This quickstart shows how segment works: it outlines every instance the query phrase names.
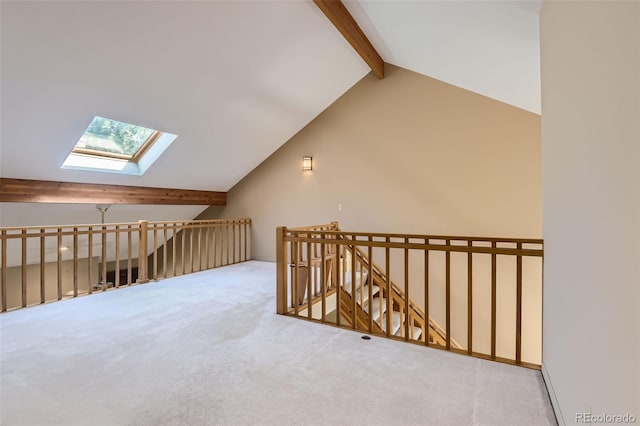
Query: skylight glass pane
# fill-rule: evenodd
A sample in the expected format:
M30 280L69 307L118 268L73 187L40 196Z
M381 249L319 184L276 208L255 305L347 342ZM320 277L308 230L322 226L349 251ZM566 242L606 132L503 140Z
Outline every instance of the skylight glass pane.
M102 117L95 116L85 132L68 155L61 167L63 169L113 173L142 176L157 159L177 137L178 135L134 125Z
M114 120L98 116L95 116L85 132L74 148L86 149L95 151L122 155L130 157L136 154L139 150L155 131L150 129Z

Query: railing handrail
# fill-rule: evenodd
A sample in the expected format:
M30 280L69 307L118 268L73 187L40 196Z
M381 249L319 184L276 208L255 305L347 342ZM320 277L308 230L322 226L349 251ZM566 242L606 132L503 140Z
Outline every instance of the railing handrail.
M252 220L249 218L243 218L241 219L216 219L194 220L181 220L159 221L149 221L148 224L158 224L181 223L187 223L204 224L229 223L229 224L233 223L238 224L247 223L251 223Z
M312 229L318 226L309 226L311 227L293 228L286 228L286 231L292 233L312 233L317 234L324 233L328 235L347 235L355 237L363 237L396 238L403 239L407 238L412 239L419 239L460 241L507 243L540 244L544 244L544 239L528 238L512 238L490 237L449 236L440 235L418 234L385 233L358 232L335 230L337 231L325 230L318 230ZM365 241L363 240L355 240L358 241Z
M92 227L101 227L106 226L110 227L121 226L139 226L140 220L135 222L123 222L105 223L81 224L59 225L22 226L8 227L0 227L0 231L11 231L34 230L48 229L69 228ZM201 224L232 223L238 224L247 223L251 223L251 218L244 218L242 219L217 219L195 220L184 219L165 221L147 221L148 225L160 224L187 223Z
M359 240L346 238L342 239L338 238L330 239L322 237L322 235L330 235L338 237L345 237L354 235L350 232L336 231L293 231L288 235L284 236L285 241L292 241L323 244L355 245L366 247L399 248L408 249L453 252L493 254L521 256L542 257L544 253L542 249L492 247L452 245L448 244L412 243L406 243L396 242ZM374 234L358 233L359 236L385 237L388 234ZM309 236L301 237L297 234L317 235L317 237ZM403 238L400 233L397 238ZM426 237L413 237L423 239ZM285 232L290 232L287 228Z
M20 227L0 227L0 291L1 311L8 311L7 287L15 282L20 286L21 294L19 305L12 304L11 309L30 305L34 294L40 296L39 303L50 301L45 284L53 282L57 284L56 299L63 300L63 284L73 284L73 298L84 292L106 291L109 285L120 287L120 271L126 271L126 285L143 284L151 279L155 280L242 262L250 259L249 238L250 218L235 219L184 219L168 221L148 221L69 225L47 225ZM70 262L72 277L63 278L63 266L64 262ZM39 269L39 289L35 289L38 280L35 274L26 270L31 267ZM10 268L14 268L21 275L8 281ZM112 284L107 278L107 273L116 275ZM176 266L179 261L183 270L180 274ZM97 271L94 262L101 262L101 267ZM126 269L120 265L126 261ZM86 266L80 271L81 263ZM47 265L52 265L50 273ZM133 277L134 269L137 277Z
M378 316L386 304L386 337L402 336L406 342L414 338L414 326L423 330L420 338L426 346L430 346L427 333L433 332L432 336L445 340L443 349L539 369L539 365L523 361L522 332L531 333L523 325L523 311L528 309L523 303L523 291L532 286L541 286L541 275L542 262L525 263L525 259L542 259L544 254L544 240L537 238L516 238L482 237L341 231L336 221L329 224L294 228L277 227L277 313L298 316L301 308L308 320L319 320L312 313L313 299L306 298L308 309L304 311L304 297L327 286L325 279L330 278L338 286L348 278L351 283L351 296L345 320L353 329L360 329L363 313L366 323L367 303L372 303L374 282L381 307L374 309ZM515 355L505 359L499 354L506 346L498 347L498 304L508 303L498 298L498 284L506 279L513 285L515 309ZM483 316L483 326L489 330L489 353L477 352L478 345L473 345L474 324L475 276L479 274L481 285L492 293L482 304L488 313ZM418 280L424 280L424 309L410 297L409 260L411 251L423 252L425 258L414 266L424 267L424 275L418 273ZM453 340L451 313L455 303L459 304L458 312L466 311L467 332L466 349ZM430 299L429 290L433 285L444 293L444 328L432 319L428 308ZM341 270L340 275L324 276L325 253L324 247L333 247L334 252L352 257L343 268L342 255L339 265L329 266L334 271ZM389 262L391 252L401 252L404 266L404 287L393 282L390 276L391 266ZM367 289L356 294L356 274L357 270L367 272L373 281ZM341 328L341 304L339 296L332 304L336 317L329 322ZM373 248L384 249L385 270L373 262ZM400 312L401 331L398 335L398 326L394 319L395 333L390 335L391 311ZM454 279L460 281L456 271L466 271L466 284L463 288L457 281L455 292L465 292L453 296ZM436 274L430 275L430 252L442 253L435 258ZM320 266L320 272L300 271L301 267L310 268L313 260ZM322 298L321 322L325 323L325 300ZM312 250L316 255L319 246L322 262L311 256ZM515 268L501 261L503 257L512 259ZM500 345L509 342L500 331ZM480 259L480 269L474 272L475 259ZM289 261L293 267L290 278L286 270ZM527 313L527 320L535 321L535 314ZM463 313L454 321L465 321ZM382 316L375 320L382 327ZM372 332L371 317L367 331ZM430 278L438 280L435 284L430 284ZM322 281L318 287L317 273ZM524 283L532 278L536 282ZM364 283L359 274L360 286ZM529 272L525 278L524 267ZM361 308L356 310L356 301ZM309 265L302 265L305 259Z

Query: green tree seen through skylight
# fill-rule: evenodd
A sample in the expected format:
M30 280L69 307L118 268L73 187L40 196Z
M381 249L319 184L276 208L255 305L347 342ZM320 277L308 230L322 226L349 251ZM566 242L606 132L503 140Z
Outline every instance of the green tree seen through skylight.
M133 156L148 139L153 134L154 130L102 117L96 116L92 121L76 146L79 148L84 148L104 152L121 154L129 156Z

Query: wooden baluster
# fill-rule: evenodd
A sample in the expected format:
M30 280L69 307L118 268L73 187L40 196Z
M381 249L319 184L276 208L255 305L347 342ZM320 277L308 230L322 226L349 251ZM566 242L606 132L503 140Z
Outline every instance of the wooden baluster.
M326 263L325 244L324 242L325 238L325 234L321 234L321 238L323 242L320 245L320 251L321 249L320 258L320 268L321 290L322 304L321 308L322 310L321 315L321 319L322 323L326 323L326 302L327 280L327 275L325 261Z
M247 261L248 259L248 235L247 235L249 228L247 223L245 220L244 225L244 261Z
M141 284L149 282L148 273L147 249L148 227L148 222L145 220L140 220L139 223L139 238L138 265L138 276L137 283ZM106 271L104 275L104 279L106 279ZM103 259L103 263L105 263L104 258Z
M213 247L213 267L216 268L217 266L217 247L218 239L217 237L219 225L216 223L213 228L213 243L212 241Z
M351 295L352 299L352 313L352 329L356 329L357 322L356 309L357 298L356 291L356 266L355 259L356 261L355 250L355 245L352 245L350 251L351 249L351 281L352 291ZM360 294L362 294L363 290L361 286L360 290ZM351 239L355 241L355 236L352 236Z
M74 226L73 231L73 297L78 297L78 228Z
M1 292L2 312L7 312L7 239L6 241L7 234L7 230L1 230L1 237L2 237L0 245L1 245L1 277L2 281Z
M238 263L242 262L242 221L236 221L236 225L235 226L237 230L235 239L235 243L236 245L234 251L234 260L237 264Z
M492 252L491 257L491 358L494 359L496 358L496 298L497 270L496 266L497 260L495 252ZM496 248L496 243L494 240L491 245L492 249L495 250Z
M384 334L383 326L384 310L383 302L384 297L384 287L383 283L380 283L379 286L378 301L379 299L379 316L378 320L380 331L381 329ZM370 266L374 265L373 264L373 260L374 259L370 258ZM387 299L388 297L388 291L387 293Z
M346 290L346 274L348 266L347 263L348 250L348 246L343 244L342 248L342 252L343 258L342 262L341 275L343 287L345 287L345 292Z
M226 227L226 233L225 237L226 241L226 264L224 265L229 265L230 263L230 246L231 248L230 239L230 234L229 223L227 220Z
M404 275L405 281L404 285L405 301L405 313L402 318L404 321L404 336L406 342L410 339L409 331L413 329L413 324L410 323L410 319L409 314L410 314L409 303L409 250L405 246L404 251ZM404 243L409 244L409 239L405 237Z
M198 225L198 271L202 271L202 226Z
M313 290L313 281L315 273L312 273L311 247L311 242L306 242L307 267L307 292L308 318L311 319L312 317L312 312ZM312 238L311 234L307 234L307 237Z
M341 261L341 247L338 243L338 238L339 237L335 236L335 243L334 247L335 255L335 264L333 268L333 284L336 289L336 325L339 326L341 325L341 304L342 298L341 294L342 290L342 285L340 281L341 275L341 270L343 267Z
M424 323L425 321L424 329L425 345L430 347L430 336L431 330L430 326L429 305L429 249L427 248L424 252ZM429 244L429 239L425 237L425 245L428 246Z
M88 254L88 294L93 294L93 279L94 281L93 272L93 227L89 226L88 229L88 250L87 248Z
M450 255L451 253L449 247L445 252L446 274L445 280L446 292L446 349L449 350L451 349L451 288L451 280ZM446 240L446 245L450 247L450 240Z
M522 256L518 253L516 260L516 272L517 276L516 301L516 363L521 364L521 350L522 346L521 344L522 324L522 283L523 276L522 265ZM517 249L522 251L522 243L517 243Z
M291 242L292 252L293 269L292 278L292 302L294 306L294 312L295 316L299 316L299 307L298 287L299 271L299 251L298 247L299 243L295 240ZM296 233L295 238L298 237Z
M235 265L236 261L236 224L235 219L232 223L232 250L233 254L232 256L232 260Z
M102 291L106 291L108 286L107 275L107 238L106 227L102 225L102 282L103 286Z
M132 226L128 224L127 229L127 284L129 287L132 283Z
M158 277L158 224L154 222L153 227L153 253L152 257L153 263L153 274L152 279L157 281Z
M392 316L392 295L393 291L391 283L390 274L390 249L387 245L385 248L385 259L386 277L385 284L387 291L387 307L386 314L387 318L386 325L386 330L383 330L387 336L391 336L392 324L393 319ZM391 239L387 236L385 239L386 243L389 244Z
M472 278L473 274L472 267L472 251L467 252L467 308L468 306L467 318L468 322L467 327L468 336L467 337L467 354L472 355L473 351L472 344L473 334L472 330L473 328L473 305L472 301L473 296L472 285ZM467 244L469 248L473 248L473 242L469 239Z
M46 289L45 284L45 276L46 278L45 269L46 260L45 257L45 238L43 234L46 232L45 228L41 228L40 231L41 235L40 240L40 303L44 304L46 300L45 289Z
M189 225L189 257L191 260L191 270L188 272L192 272L195 271L196 267L195 265L196 257L193 252L193 243L195 231L196 230L194 226L193 225Z
M167 274L168 250L168 224L164 223L166 224L163 224L163 257L163 278L167 278Z
M314 272L313 287L313 291L314 297L321 294L321 287L320 289L321 281L321 268L319 263L317 267L318 269L318 276ZM320 258L320 254L318 252L319 247L319 243L313 243L312 248L312 255L315 260L316 258L316 264ZM316 239L321 238L321 234L316 234L315 237Z
M364 288L363 265L361 259L357 255L357 247L354 243L352 254L354 258L356 258L357 263L356 264L357 273L359 269L359 286L360 290L359 299L360 308L364 309ZM354 239L355 241L355 236Z
M212 268L215 268L217 264L217 251L216 246L217 240L216 235L217 225L214 223L211 228L211 240L212 262Z
M62 237L61 232L62 234L62 228L57 228L57 300L62 300Z
M206 263L206 270L210 269L210 243L209 245L210 239L210 226L207 225L206 229L205 240Z
M21 270L21 282L22 306L23 308L27 306L27 236L26 238L27 232L24 228L22 231L21 246L22 257Z
M119 289L120 283L120 226L116 224L115 229L115 271L114 273L115 287Z
M172 236L172 276L175 277L177 272L176 273L177 263L177 250L178 228L178 224L173 222L172 227L173 231Z
M181 255L182 263L182 275L186 274L187 266L187 260L185 257L185 248L187 237L187 227L186 229L185 224L183 221L182 226L182 232L180 233L182 236L181 241L182 239L182 251Z
M373 247L369 244L367 253L368 255L368 269L369 295L368 305L369 309L369 333L373 333L373 286L374 282L372 270L373 256ZM378 291L378 298L382 298L380 288ZM369 236L367 241L372 242L373 241L373 237Z
M225 240L224 236L225 234L224 224L222 220L218 225L218 251L220 256L219 257L220 260L218 266L224 266Z
M220 241L220 266L222 266L226 265L225 260L226 253L228 252L226 245L228 242L226 237L227 235L227 227L228 226L221 222L220 229L219 237Z

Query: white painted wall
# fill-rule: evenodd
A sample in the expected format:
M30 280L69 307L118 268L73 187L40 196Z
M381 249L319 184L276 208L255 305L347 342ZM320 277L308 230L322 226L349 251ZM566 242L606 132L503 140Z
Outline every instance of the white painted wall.
M545 242L543 341L543 368L560 423L577 424L576 413L587 412L612 415L630 413L640 422L640 84L640 2L553 2L543 3L541 15L543 190L543 231Z

